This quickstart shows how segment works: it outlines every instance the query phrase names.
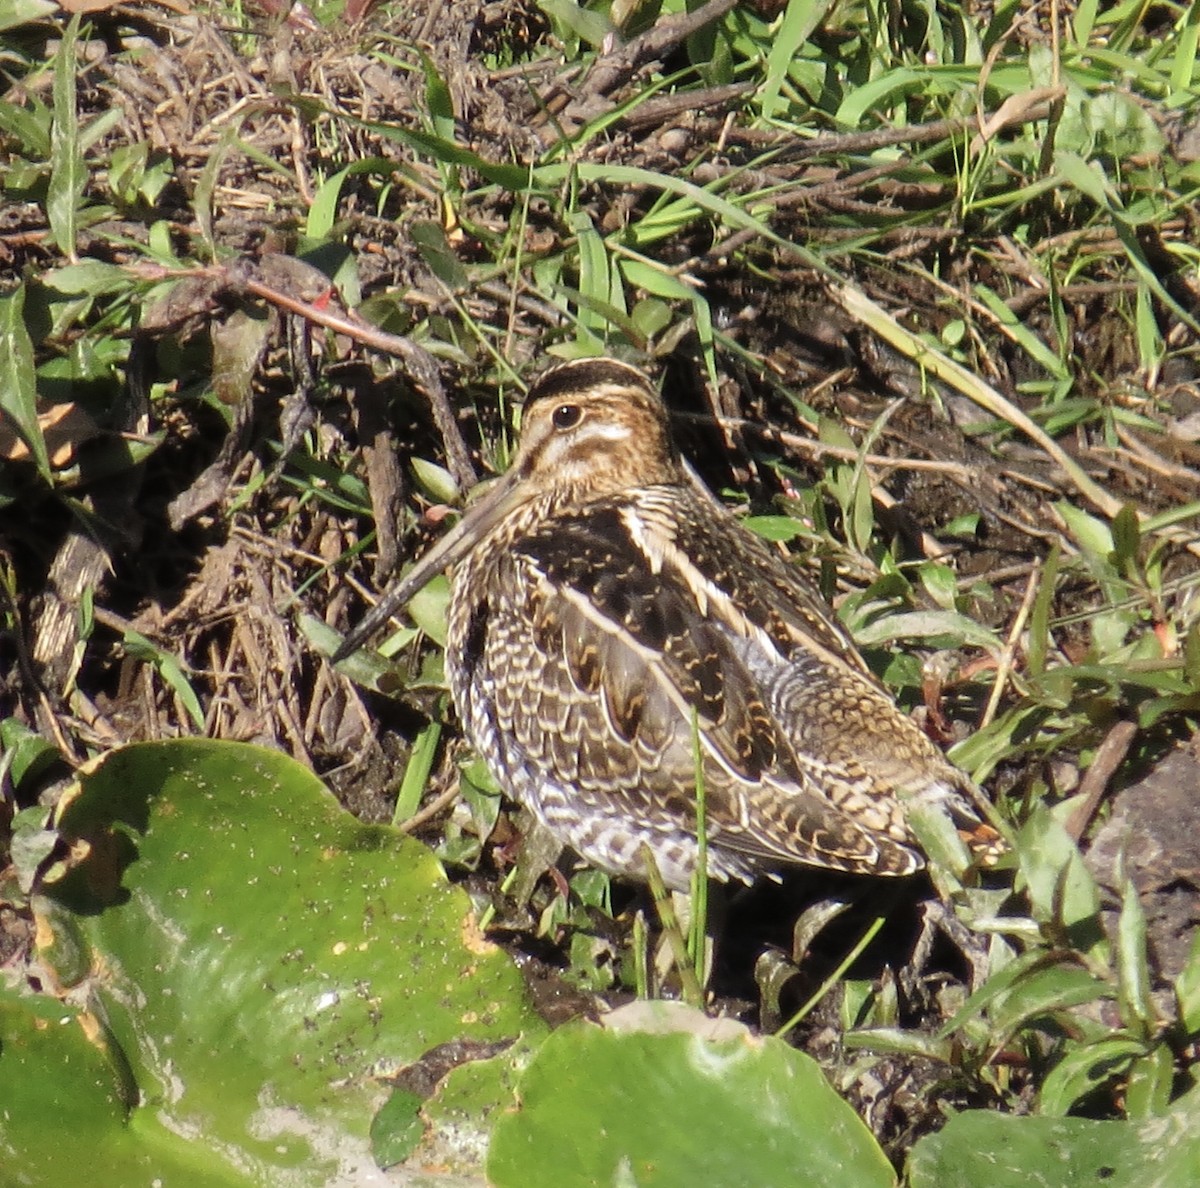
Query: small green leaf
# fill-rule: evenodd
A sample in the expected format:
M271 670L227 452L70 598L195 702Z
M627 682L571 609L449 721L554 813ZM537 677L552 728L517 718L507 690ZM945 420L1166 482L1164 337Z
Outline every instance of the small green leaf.
M647 297L636 302L630 316L635 327L645 340L649 340L664 330L671 324L674 314L671 306L665 301L652 297Z
M449 601L449 583L445 576L439 575L431 581L411 599L408 605L408 612L414 623L432 639L441 646L445 646L447 630L447 616Z
M309 209L306 225L306 235L310 240L323 241L329 237L336 222L337 210L345 180L351 176L374 173L388 178L396 171L396 162L379 157L356 160L331 176L320 186Z
M604 242L586 211L577 210L569 218L570 225L576 236L578 250L579 292L585 300L580 302L578 314L581 329L588 336L598 335L602 337L608 321L599 311L609 304L613 281L610 275L608 253Z
M9 857L17 878L18 887L25 895L30 893L43 863L53 851L59 839L57 833L48 827L49 809L40 805L18 811L10 823Z
M441 722L432 721L422 727L413 743L393 812L392 821L393 825L401 825L414 815L427 788L441 733Z
M371 1147L376 1163L384 1169L404 1161L417 1147L424 1135L425 1127L420 1113L424 1099L410 1090L396 1089L391 1095L372 1120L370 1131Z
M60 11L59 6L49 0L0 0L0 33L27 24L39 21L53 12Z
M151 663L160 676L180 699L197 730L203 732L205 728L205 715L197 695L179 659L171 653L153 643L150 639L138 632L130 630L125 633L123 641L128 655Z
M1099 921L1100 896L1094 880L1084 864L1077 846L1057 819L1039 804L1015 838L1022 879L1027 887L1034 916L1043 925L1063 928L1076 949L1103 958L1109 949Z
M993 1003L989 1012L990 1031L994 1043L1040 1021L1073 1007L1095 1002L1113 996L1110 988L1087 969L1073 964L1052 964L1035 970L1017 979L1010 988Z
M27 781L31 784L52 764L61 756L57 747L46 738L14 718L0 719L0 776L7 778L13 788L28 795L33 791L28 787L23 787Z
M759 94L762 118L770 121L780 112L784 105L780 98L780 93L791 66L800 48L821 24L832 5L832 0L790 0L770 43L766 73Z
M460 492L458 485L450 471L442 466L420 457L412 457L409 461L415 479L419 487L424 494L442 504L453 504L459 498Z
M1175 1076L1175 1061L1173 1052L1167 1043L1160 1042L1144 1055L1134 1060L1129 1069L1125 1087L1125 1104L1127 1117L1135 1122L1160 1118L1167 1113L1174 1088Z
M873 646L901 639L926 639L947 637L957 646L972 645L995 650L1001 645L995 633L968 616L946 610L929 610L883 615L855 630L855 637L860 646Z
M1118 920L1116 960L1119 996L1123 1020L1127 1026L1147 1037L1151 1036L1157 1028L1157 1016L1151 997L1151 983L1147 949L1146 919L1138 890L1126 872L1122 860L1120 876L1121 908Z
M1140 541L1140 527L1136 505L1125 503L1113 519L1111 529L1113 542L1112 557L1113 563L1119 568L1124 569L1136 562Z
M623 257L619 261L619 269L628 283L653 295L665 299L691 302L696 295L696 288L665 267L647 260Z
M919 575L922 586L934 601L945 611L955 612L958 589L956 575L953 569L946 565L933 562L926 562L920 566Z
M1097 557L1107 558L1114 548L1113 534L1107 524L1064 500L1060 500L1054 505L1063 518L1073 539L1086 551Z
M1194 935L1187 961L1175 984L1175 990L1180 1019L1185 1031L1190 1038L1200 1034L1200 929Z
M449 88L439 73L437 67L429 56L421 50L420 54L425 80L425 103L430 116L431 131L436 135L449 139L454 137L456 129L454 105Z
M430 221L414 221L409 228L409 234L417 246L422 258L437 278L453 291L463 290L469 283L468 274L450 246L442 227Z
M804 524L790 516L774 515L745 517L741 523L748 529L764 539L773 542L788 542L805 533L806 529Z
M1060 543L1055 541L1041 567L1033 605L1030 613L1027 656L1027 669L1030 675L1035 677L1044 672L1051 642L1049 627L1050 613L1057 585L1056 581L1061 553Z
M49 288L64 294L83 294L98 295L132 287L133 282L129 273L120 266L93 259L85 259L79 263L49 270L43 275L42 280Z
M597 49L613 30L612 23L603 14L592 12L572 0L539 0L539 7L574 36Z
M1047 1116L1063 1117L1082 1100L1123 1074L1133 1060L1145 1051L1145 1044L1125 1034L1072 1045L1044 1078L1038 1094L1039 1113Z

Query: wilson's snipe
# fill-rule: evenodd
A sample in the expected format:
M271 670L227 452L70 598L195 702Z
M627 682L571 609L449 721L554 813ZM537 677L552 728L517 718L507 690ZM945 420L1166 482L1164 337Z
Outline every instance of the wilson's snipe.
M407 576L338 650L343 657L445 565L454 565L446 656L450 688L464 729L507 793L529 807L560 840L609 873L643 879L642 844L648 843L669 887L686 890L696 862L696 737L703 757L710 874L749 881L759 872L797 864L878 875L905 876L925 865L905 817L905 803L915 798L961 801L971 784L899 710L866 668L847 635L798 571L700 490L672 447L663 401L639 370L610 360L582 360L558 366L538 379L525 403L520 447L510 471Z

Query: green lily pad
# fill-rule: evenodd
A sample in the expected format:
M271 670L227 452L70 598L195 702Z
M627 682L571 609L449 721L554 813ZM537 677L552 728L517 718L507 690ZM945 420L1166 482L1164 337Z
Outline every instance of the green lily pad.
M52 883L39 920L43 960L64 986L79 981L71 995L85 1000L129 1067L139 1099L127 1122L133 1131L184 1136L232 1183L294 1184L356 1183L375 1168L368 1143L372 1117L388 1096L387 1076L441 1043L466 1040L483 1043L540 1035L546 1028L528 1004L520 976L505 955L478 935L467 895L448 885L441 867L425 847L387 826L365 826L344 811L310 772L279 753L234 743L182 740L131 746L112 753L83 776L60 810L58 828L86 856ZM39 1156L49 1174L85 1165L89 1156L67 1134ZM0 1054L0 1085L10 1060L8 1046Z
M240 1188L250 1182L233 1168L222 1167L205 1148L153 1122L143 1126L144 1111L129 1114L135 1090L120 1052L108 1040L94 1016L51 998L0 987L0 1160L3 1184L12 1188L39 1188L50 1183L71 1183L85 1167L89 1184L177 1183L203 1188Z
M499 1188L572 1188L596 1184L654 1186L736 1185L746 1188L787 1185L791 1188L825 1188L836 1183L863 1188L895 1188L895 1175L882 1151L852 1108L839 1098L813 1060L774 1038L713 1040L690 1034L613 1033L588 1024L568 1024L547 1038L518 1082L518 1107L496 1120L487 1162L488 1179Z
M1037 1183L1062 1188L1177 1188L1196 1183L1200 1160L1200 1089L1192 1089L1163 1116L1138 1124L1077 1118L1011 1117L988 1111L968 1111L953 1117L939 1133L922 1138L913 1149L908 1168L910 1188L939 1188L959 1184L986 1184L988 1188L1026 1188Z

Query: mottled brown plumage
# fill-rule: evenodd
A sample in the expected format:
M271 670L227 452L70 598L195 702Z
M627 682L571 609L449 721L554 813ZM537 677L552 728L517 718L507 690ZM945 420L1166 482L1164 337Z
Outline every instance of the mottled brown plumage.
M669 886L685 890L696 863L695 729L699 732L706 796L710 874L749 881L758 873L798 864L894 877L917 871L925 862L905 820L907 802L941 798L962 807L970 783L899 710L866 668L847 635L798 570L701 491L674 451L661 399L640 371L612 360L584 360L557 366L535 383L524 409L520 446L511 471L415 569L340 651L344 653L440 568L454 564L446 662L450 686L464 728L506 792L532 810L558 838L597 866L624 877L645 878L641 845L648 843Z

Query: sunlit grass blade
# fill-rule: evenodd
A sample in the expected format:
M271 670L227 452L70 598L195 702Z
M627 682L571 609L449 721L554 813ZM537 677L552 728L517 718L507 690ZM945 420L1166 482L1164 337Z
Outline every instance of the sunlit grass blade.
M54 117L51 142L51 171L46 200L46 212L54 242L62 253L73 262L77 259L78 210L86 181L86 173L80 142L76 89L76 51L80 18L77 12L67 24L55 58L53 92Z
M45 438L38 419L36 378L33 346L24 318L25 287L21 285L5 296L0 296L0 374L6 378L0 385L0 411L12 424L29 450L44 481L50 484L53 480Z
M398 826L409 820L417 811L428 785L442 731L442 723L435 719L425 724L419 731L412 746L393 812L392 823Z
M832 0L790 0L776 31L767 57L766 72L760 94L760 109L763 120L771 120L782 106L780 92L798 50L824 19L832 5Z

